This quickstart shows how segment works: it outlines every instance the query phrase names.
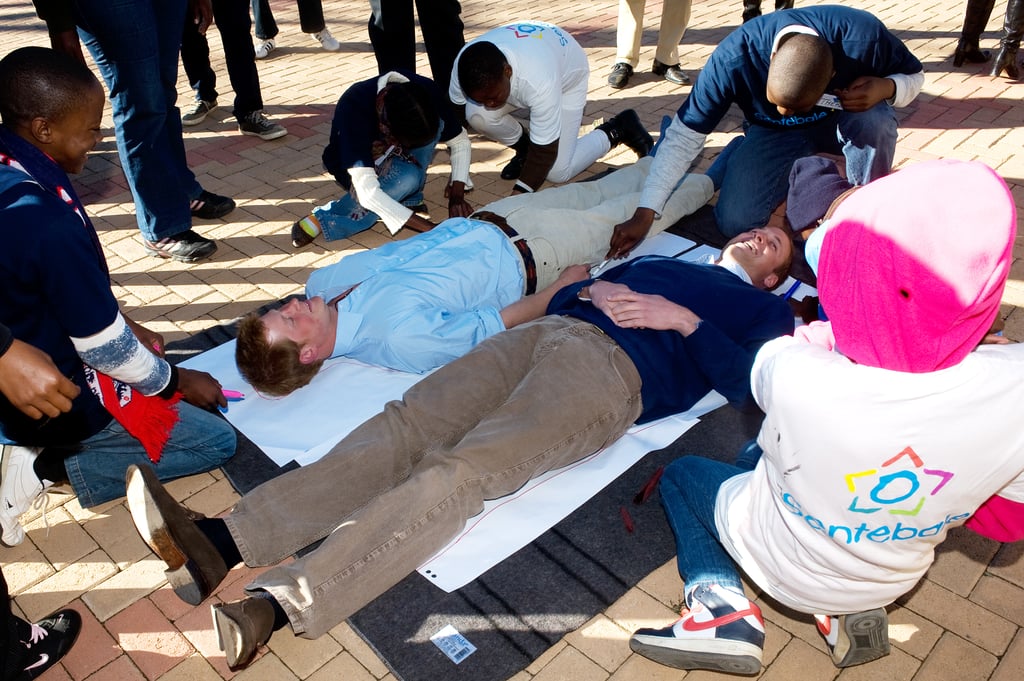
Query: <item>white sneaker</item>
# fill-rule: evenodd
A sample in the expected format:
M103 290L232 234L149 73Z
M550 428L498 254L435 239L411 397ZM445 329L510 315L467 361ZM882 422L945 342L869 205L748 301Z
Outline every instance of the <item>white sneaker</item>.
M716 585L698 586L690 594L691 605L673 625L660 629L639 629L630 638L630 649L660 664L682 669L703 669L735 674L754 675L760 673L765 630L761 610L743 595Z
M2 445L0 452L0 525L2 525L2 542L8 546L15 546L23 542L25 533L20 521L20 516L32 507L33 503L44 491L44 486L35 473L33 464L41 449L12 445Z
M255 59L266 59L276 47L275 41L271 38L266 40L262 40L255 48Z
M340 43L334 38L326 27L318 33L311 34L313 38L320 42L323 49L327 51L339 51L341 47Z

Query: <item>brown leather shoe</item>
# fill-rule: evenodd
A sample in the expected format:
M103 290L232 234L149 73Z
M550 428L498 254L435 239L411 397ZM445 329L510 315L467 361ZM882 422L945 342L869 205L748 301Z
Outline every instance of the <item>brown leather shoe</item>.
M161 484L152 468L133 465L127 469L126 482L128 507L137 530L144 541L167 566L165 574L175 593L186 603L197 606L220 584L228 570L223 558L211 541L194 522L194 514L176 501Z
M220 649L225 652L226 662L231 670L235 671L249 664L252 660L259 646L265 644L271 636L275 617L273 607L267 600L260 598L248 598L235 602L211 606L214 628L218 638Z

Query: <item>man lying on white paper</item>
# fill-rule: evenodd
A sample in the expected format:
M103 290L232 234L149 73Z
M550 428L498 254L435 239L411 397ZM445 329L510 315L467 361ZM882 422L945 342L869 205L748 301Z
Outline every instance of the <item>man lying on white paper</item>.
M213 607L216 629L230 668L245 666L274 629L290 624L295 634L316 639L402 579L449 541L487 500L510 494L539 474L568 465L614 442L634 423L644 423L689 409L713 388L734 404L750 402L750 372L755 352L765 341L793 331L793 315L786 301L765 291L785 279L793 248L787 232L771 227L749 231L727 244L716 267L657 256L639 258L556 292L543 317L486 339L467 354L436 370L349 434L318 461L268 481L243 497L225 518L196 520L166 492L149 468L132 468L128 478L128 502L141 536L165 563L174 592L193 605L208 597L233 565L274 566L247 586L249 598ZM322 545L295 561L277 565L300 549L323 538Z
M593 182L579 183L499 200L471 218L454 218L421 235L342 258L339 262L314 272L307 281L307 301L294 300L277 310L244 318L239 326L236 360L244 379L263 394L281 397L308 383L328 357L346 356L371 364L418 374L458 358L483 339L543 314L553 294L564 285L588 278L585 264L603 260L615 225L633 213L651 161L647 158ZM652 235L706 204L714 192L711 181L703 175L687 175L672 195Z

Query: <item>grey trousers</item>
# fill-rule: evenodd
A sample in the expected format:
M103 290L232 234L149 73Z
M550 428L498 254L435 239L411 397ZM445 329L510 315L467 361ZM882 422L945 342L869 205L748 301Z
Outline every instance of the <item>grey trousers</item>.
M241 499L226 520L247 566L275 565L298 550L326 536L324 544L298 560L269 569L246 588L270 592L287 613L295 634L317 639L417 568L461 530L467 519L480 512L484 501L512 493L538 474L570 464L618 439L641 414L640 377L626 353L597 327L569 317L549 316L491 337L463 356L428 376L351 433L319 461L265 483Z

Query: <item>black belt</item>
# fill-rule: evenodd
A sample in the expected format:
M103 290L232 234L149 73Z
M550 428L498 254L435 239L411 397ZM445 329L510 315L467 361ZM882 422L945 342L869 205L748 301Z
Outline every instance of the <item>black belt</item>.
M472 218L489 222L493 224L509 237L515 247L520 253L525 268L525 295L530 295L536 292L537 284L537 269L534 257L525 239L519 238L519 234L512 228L508 224L504 218L489 211L481 211L474 214Z

